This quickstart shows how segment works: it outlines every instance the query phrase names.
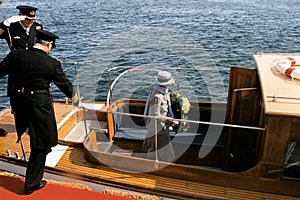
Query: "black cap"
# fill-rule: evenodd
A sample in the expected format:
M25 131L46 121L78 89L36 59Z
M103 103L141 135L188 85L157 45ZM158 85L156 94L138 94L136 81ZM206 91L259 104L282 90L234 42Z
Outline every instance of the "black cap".
M36 36L38 39L50 42L53 42L53 45L51 46L56 47L55 42L56 39L60 39L58 38L60 37L48 31L42 30L36 30L37 34Z
M20 5L22 6L19 6L15 7L21 11L19 13L23 15L27 16L27 18L32 19L36 19L36 16L35 16L37 8L30 6Z

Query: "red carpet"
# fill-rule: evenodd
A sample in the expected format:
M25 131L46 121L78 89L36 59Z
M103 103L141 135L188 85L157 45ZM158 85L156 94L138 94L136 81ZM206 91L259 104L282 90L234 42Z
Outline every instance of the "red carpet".
M0 199L3 200L55 200L85 200L89 199L96 200L129 200L130 198L121 197L112 195L95 192L68 187L52 184L47 183L45 187L40 190L36 191L29 195L24 195L24 180L19 178L14 178L0 175Z

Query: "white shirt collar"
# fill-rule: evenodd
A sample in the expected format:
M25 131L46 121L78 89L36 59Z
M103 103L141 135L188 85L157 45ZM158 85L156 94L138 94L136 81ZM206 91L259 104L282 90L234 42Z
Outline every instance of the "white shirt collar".
M19 21L20 25L21 25L28 35L29 35L30 28L31 27L27 28Z
M44 51L44 49L42 47L38 46L33 46L33 48L39 49Z

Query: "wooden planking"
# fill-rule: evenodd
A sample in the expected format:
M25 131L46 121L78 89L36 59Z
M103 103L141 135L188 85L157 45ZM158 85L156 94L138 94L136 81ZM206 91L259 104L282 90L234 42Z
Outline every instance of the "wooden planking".
M290 197L278 195L262 193L224 187L200 183L169 178L146 174L136 174L114 170L102 165L97 165L86 162L81 148L75 147L70 147L65 154L56 167L61 170L65 170L70 172L77 173L83 176L90 177L90 180L108 180L119 184L120 186L125 185L133 189L136 188L142 188L150 192L151 191L171 193L178 196L182 195L197 198L226 199L246 199L252 199L277 200L281 199L292 200L300 199L298 198Z
M17 139L17 133L14 131L9 131L7 135L4 137L0 137L0 155L6 155L6 150L10 149L11 154L15 153L13 152L18 152L20 156L23 156L22 151L21 145L18 143L16 143ZM26 133L22 137L23 145L24 143L24 148L26 156L29 156L30 152L29 137ZM6 127L8 126L2 126L2 124L1 123L1 128L8 130Z
M226 188L225 191L225 193L226 199L231 200L235 199L240 200L250 200L248 199L255 200L299 200L299 198L293 197L284 196L280 195L269 194L256 192L243 190L239 190L230 188Z
M292 141L296 141L300 142L300 119L298 118L293 118L291 130L290 140Z
M80 148L72 148L70 147L56 167L62 170L66 170L76 172L86 176L91 176L92 174L93 179L104 179L112 181L134 187L141 187L147 189L151 189L163 191L166 191L180 195L181 194L200 197L199 191L202 191L203 189L200 184L196 184L191 182L172 179L163 177L159 177L151 175L145 174L135 174L114 170L102 165L95 165L87 162L85 166L78 164L86 162ZM70 160L74 164L71 169L69 164ZM214 187L220 190L218 193L222 191L221 187ZM213 191L216 192L216 190Z
M284 116L273 116L267 115L266 119L267 121L266 134L264 146L264 151L261 160L262 166L260 170L260 177L266 178L279 179L281 178L283 172L282 170L285 162L286 156L286 148L288 144L291 130L292 122L293 118L289 118Z
M57 123L59 123L70 111L74 109L74 107L73 106L69 104L65 104L61 102L58 102L54 103L54 105L55 115Z
M253 88L257 87L257 82L258 80L257 73L256 69L250 69L242 67L230 67L230 78L228 92L228 98L227 102L232 102L233 93L235 89L248 88ZM227 104L227 111L228 113L231 109L232 104ZM226 122L230 122L230 117L229 112L226 116Z
M20 156L23 156L22 153L21 145L18 143L16 143L17 139L17 134L15 128L14 120L14 116L11 113L11 111L12 110L8 109L0 113L0 128L2 128L8 132L8 134L4 137L0 137L0 155L6 155L6 150L9 149L13 154L16 150L18 152ZM73 108L73 106L57 102L54 105L55 112L55 116L58 124ZM30 156L30 144L29 139L30 141L29 135L25 134L23 134L22 139L24 145L26 156Z
M65 123L65 125L59 128L58 132L59 134L58 136L58 140L63 140L69 133L74 127L76 125L76 121L78 123L75 116L73 114Z
M240 125L252 126L257 127L262 123L260 118L262 109L261 106L261 101L260 90L257 86L257 73L255 69L249 69L241 67L230 67L230 79L228 93L228 101L226 113L226 123ZM223 169L227 171L243 171L252 167L256 164L260 151L260 144L256 142L261 140L261 133L257 131L257 133L251 133L255 131L241 129L225 128L225 144L224 155L225 157L223 165ZM255 152L252 150L255 149Z
M10 109L6 110L0 114L0 128L1 128L7 131L9 133L4 137L0 137L0 155L6 155L6 150L10 149L11 154L15 153L13 152L18 152L20 156L24 156L22 154L22 150L20 144L16 143L17 139L17 134L15 130L14 118L12 114ZM30 152L29 140L29 136L26 134L22 135L22 140L24 144L24 147L26 156L28 156Z

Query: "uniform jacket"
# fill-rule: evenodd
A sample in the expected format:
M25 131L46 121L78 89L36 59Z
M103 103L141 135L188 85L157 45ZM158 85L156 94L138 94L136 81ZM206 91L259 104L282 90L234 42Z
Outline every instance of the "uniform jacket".
M39 29L43 29L42 25L36 22L34 22L30 28L29 33L29 35L26 34L26 32L20 23L21 22L11 23L9 27L6 27L2 21L0 24L0 37L1 39L5 39L8 45L11 50L18 49L28 49L33 47L35 38L36 36L36 32L35 30ZM7 91L7 95L10 96L10 91L12 90L10 77L8 77L8 83L7 87L8 87Z
M38 149L42 149L51 147L57 145L57 130L53 107L52 108L51 97L49 93L49 85L52 81L67 97L71 98L73 94L73 87L71 82L66 77L59 61L51 57L42 50L34 48L28 50L20 49L11 51L7 56L0 64L0 77L7 75L9 75L11 80L12 88L11 94L14 100L15 119L17 132L19 137L29 128L31 148Z
M36 22L34 22L30 28L29 35L26 34L26 32L20 23L21 22L11 23L9 27L6 27L1 21L0 26L0 37L1 39L5 39L8 45L11 50L16 49L27 49L31 48L34 44L34 40L36 35L36 29L42 29L42 25Z

